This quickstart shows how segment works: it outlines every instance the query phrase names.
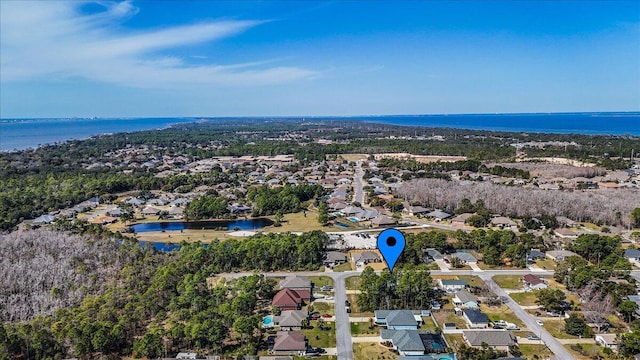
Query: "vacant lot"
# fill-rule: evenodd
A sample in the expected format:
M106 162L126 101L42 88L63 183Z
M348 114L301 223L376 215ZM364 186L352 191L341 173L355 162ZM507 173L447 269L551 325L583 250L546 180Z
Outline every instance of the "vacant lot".
M535 292L520 292L516 293L512 293L508 295L521 306L531 306L536 305L535 301L537 300L537 295L536 297Z
M388 349L384 348L377 343L353 343L354 359L381 360L388 360L397 359L398 356L392 351Z
M501 287L507 289L517 289L522 287L522 281L521 283L522 276L516 275L498 275L493 277L493 280Z
M515 315L507 305L503 305L499 307L491 307L481 304L480 309L483 312L487 314L491 321L503 320L507 322L513 323L520 327L521 329L525 327L524 323Z

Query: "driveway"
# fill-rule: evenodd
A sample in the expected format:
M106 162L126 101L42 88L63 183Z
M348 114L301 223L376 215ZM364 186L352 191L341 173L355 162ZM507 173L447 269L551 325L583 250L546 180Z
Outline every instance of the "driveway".
M541 326L536 323L536 319L530 315L508 296L508 294L493 280L491 275L486 274L486 273L479 274L479 276L489 288L492 291L501 298L505 300L505 303L526 326L529 330L535 334L537 334L546 345L555 355L557 359L568 360L575 358L557 339L552 336Z

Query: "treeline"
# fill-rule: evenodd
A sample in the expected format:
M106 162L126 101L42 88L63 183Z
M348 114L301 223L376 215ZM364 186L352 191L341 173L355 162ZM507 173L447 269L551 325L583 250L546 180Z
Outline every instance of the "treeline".
M301 211L301 203L313 199L319 198L325 194L325 190L320 185L303 185L293 186L287 185L283 187L271 188L267 186L255 187L250 188L246 196L247 200L255 203L253 215L255 216L272 215L279 211L283 213L289 213Z
M122 356L134 353L136 357L157 357L185 350L197 351L202 354L217 353L255 354L260 341L263 306L273 297L275 282L259 274L229 282L208 282L208 278L220 272L240 270L257 270L264 271L317 269L322 262L321 254L329 238L324 232L316 231L297 236L290 233L259 235L240 241L214 241L206 247L199 243L182 244L180 250L168 253L156 253L151 247L121 248L118 252L133 252L125 266L103 284L103 291L97 294L87 294L79 305L60 309L50 316L37 318L29 322L0 326L0 358L42 359L46 358L87 357L97 354L105 356ZM35 267L32 272L48 272L47 268ZM52 288L46 288L41 291L50 292Z
M629 226L632 210L640 204L640 192L636 189L623 189L603 190L588 192L579 192L552 191L537 189L525 189L520 187L497 185L487 182L475 182L463 185L457 182L438 179L419 179L406 182L398 189L398 195L410 201L419 203L432 207L454 211L464 198L474 201L481 199L485 207L495 213L511 217L564 216L576 221L589 221L598 224L618 225Z
M360 292L357 297L357 302L358 306L361 311L372 311L380 309L421 309L429 307L431 301L437 299L438 295L434 289L433 282L429 272L424 264L419 266L406 265L399 271L389 272L388 269L383 270L380 275L376 274L371 267L366 267L360 276L361 283L359 288Z

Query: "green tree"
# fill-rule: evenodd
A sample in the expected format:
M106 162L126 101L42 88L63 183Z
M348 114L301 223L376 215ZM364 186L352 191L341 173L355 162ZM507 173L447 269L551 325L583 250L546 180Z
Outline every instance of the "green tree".
M630 323L635 313L638 309L638 305L633 301L629 300L623 300L618 306L618 310L625 318L628 323Z
M576 336L583 336L586 334L588 327L585 320L580 316L575 313L571 313L569 318L565 319L565 333Z
M318 209L318 222L323 226L324 226L328 225L329 221L329 209L327 203L323 201L324 202L320 202Z
M535 302L542 307L547 311L557 312L561 312L563 310L566 299L566 295L562 290L556 289L547 288L536 291L536 296L537 298Z
M640 207L636 208L634 208L630 215L631 221L632 226L635 228L640 228Z
M640 331L636 330L622 335L619 343L620 353L624 356L631 356L640 353Z

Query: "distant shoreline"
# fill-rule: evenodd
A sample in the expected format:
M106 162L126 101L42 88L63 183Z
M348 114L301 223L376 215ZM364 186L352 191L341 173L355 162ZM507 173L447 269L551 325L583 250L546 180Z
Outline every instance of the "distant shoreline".
M535 133L627 136L640 136L640 112L595 112L593 113L529 113L507 114L415 115L352 116L346 117L322 116L270 117L218 117L168 118L58 118L36 119L0 119L0 152L10 152L14 150L23 150L73 140L79 140L107 134L155 130L159 130L175 125L205 121L228 120L275 120L318 121L322 120L335 121L358 121L408 127L442 128L520 133Z

